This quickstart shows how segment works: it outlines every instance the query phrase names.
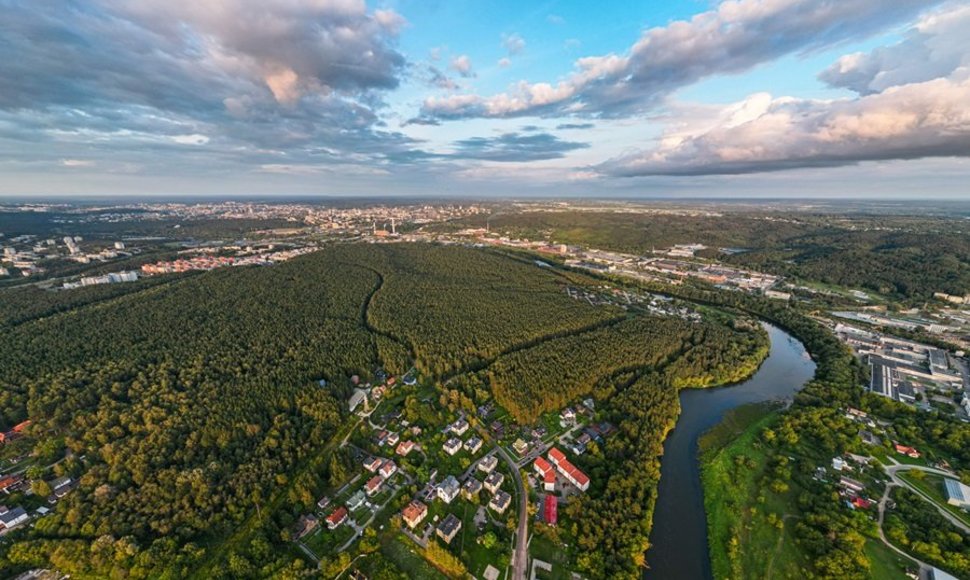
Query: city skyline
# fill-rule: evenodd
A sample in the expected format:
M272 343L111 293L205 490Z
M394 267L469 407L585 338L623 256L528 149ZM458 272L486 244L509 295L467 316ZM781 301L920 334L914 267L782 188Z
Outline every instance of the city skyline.
M10 2L0 29L0 75L12 81L0 89L0 196L129 195L366 195L688 197L965 198L970 146L970 47L963 31L970 25L968 2L845 0L841 2L792 0L592 6L553 1L525 9L511 3L320 0L276 0L258 5L239 1L138 3L99 0L61 4Z

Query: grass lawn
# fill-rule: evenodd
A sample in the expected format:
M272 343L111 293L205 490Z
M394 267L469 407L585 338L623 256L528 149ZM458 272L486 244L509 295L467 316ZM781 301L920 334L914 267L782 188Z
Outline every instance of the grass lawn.
M729 414L725 421L703 437L700 443L702 451L702 482L705 492L705 509L707 514L712 566L715 578L785 578L798 576L805 563L805 557L798 549L794 540L794 530L798 515L795 499L798 492L795 485L785 494L777 494L761 488L760 483L768 458L757 440L762 430L776 421L778 415L768 405L742 407Z
M400 534L395 534L389 539L383 542L381 546L381 554L410 578L424 580L434 580L444 579L448 578L432 566L418 553L407 538Z
M970 527L970 516L964 511L954 506L948 504L943 494L944 488L944 476L926 473L924 479L919 479L910 472L899 472L898 475L907 482L933 499L934 503L956 517Z
M927 462L922 457L918 458L912 458L894 451L891 453L891 457L901 464L915 465L922 466L928 466Z
M906 574L907 569L916 567L909 560L900 556L888 548L879 539L867 538L864 550L870 562L870 577L876 580L905 580L909 578Z
M350 526L345 524L338 527L334 530L328 530L325 525L322 525L310 535L303 538L303 543L319 557L330 555L336 553L336 549L341 546L354 535L354 530Z
M511 535L506 531L497 528L490 523L486 525L481 534L483 536L490 531L498 538L493 548L487 548L478 542L480 535L473 522L478 506L469 502L463 502L456 514L462 519L462 530L452 543L460 551L462 560L470 573L481 579L487 566L491 564L503 571L506 567L511 553Z
M552 564L552 572L540 572L537 576L556 580L567 580L572 577L568 565L568 554L562 547L543 535L533 534L530 543L529 548L530 556L536 559Z

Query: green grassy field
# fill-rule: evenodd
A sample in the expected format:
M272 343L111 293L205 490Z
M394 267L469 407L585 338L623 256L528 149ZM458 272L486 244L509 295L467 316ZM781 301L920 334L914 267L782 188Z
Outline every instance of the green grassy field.
M865 551L870 563L870 577L874 580L906 580L910 578L905 574L908 568L915 569L915 565L908 560L900 556L888 548L879 539L867 538L865 546Z
M438 580L448 578L432 566L410 545L410 541L401 535L396 535L381 545L381 554L410 578L424 580Z
M785 578L797 576L805 563L795 544L794 529L798 516L794 501L797 491L794 487L781 495L761 488L760 483L768 458L758 439L759 432L776 422L777 414L770 406L758 405L741 407L728 415L724 421L701 439L702 481L704 487L712 567L715 578Z

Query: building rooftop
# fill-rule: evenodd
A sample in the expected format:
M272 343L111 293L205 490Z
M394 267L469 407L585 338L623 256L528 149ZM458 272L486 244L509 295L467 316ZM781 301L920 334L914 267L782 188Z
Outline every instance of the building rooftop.
M453 514L449 513L441 523L437 527L438 531L446 536L450 536L456 532L461 526L461 520Z

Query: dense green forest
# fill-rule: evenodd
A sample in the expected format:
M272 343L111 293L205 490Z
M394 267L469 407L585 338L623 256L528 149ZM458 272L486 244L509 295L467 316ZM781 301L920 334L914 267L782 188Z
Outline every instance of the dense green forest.
M494 231L504 231L531 239L550 239L558 242L643 255L676 244L701 243L711 247L704 255L742 266L812 281L864 288L902 298L929 298L935 291L962 295L970 292L970 229L965 220L927 217L764 213L729 212L715 215L648 214L615 212L512 212L494 215L489 222ZM719 248L743 249L748 251L725 254Z
M893 488L891 495L897 506L886 517L886 535L891 542L905 549L924 561L948 571L959 577L970 577L970 536L955 526L915 493L905 488Z
M721 322L694 324L573 300L565 291L566 284L595 283L584 275L537 267L534 263L497 253L454 246L339 244L277 266L228 269L68 291L46 291L34 287L2 290L0 390L3 429L29 417L36 476L72 475L81 484L47 516L0 548L6 570L50 565L79 577L187 575L250 577L298 574L305 564L288 549L271 549L285 539L297 514L313 505L317 492L348 473L347 459L333 444L345 425L350 375L371 376L377 364L399 374L414 364L422 375L452 381L478 403L493 397L524 422L616 380L627 370L669 366L663 400L642 399L641 418L622 419L625 445L607 454L616 465L634 456L657 463L657 446L677 413L674 381L696 386L733 378L725 361L747 354L755 367L765 338L758 332L732 330ZM636 533L597 553L618 570L629 568L640 542ZM656 479L645 478L627 493L610 486L609 513L624 513L623 505L654 493ZM628 513L633 528L649 530L649 511ZM587 543L597 532L583 530Z
M546 341L534 347L514 351L498 358L491 366L476 375L481 385L490 387L499 403L521 423L530 423L543 413L559 409L589 393L597 382L627 372L664 366L674 388L728 383L752 373L754 366L742 364L748 356L756 363L763 359L767 342L760 332L735 332L720 324L694 324L679 318L662 318L638 316L613 322L592 330Z

